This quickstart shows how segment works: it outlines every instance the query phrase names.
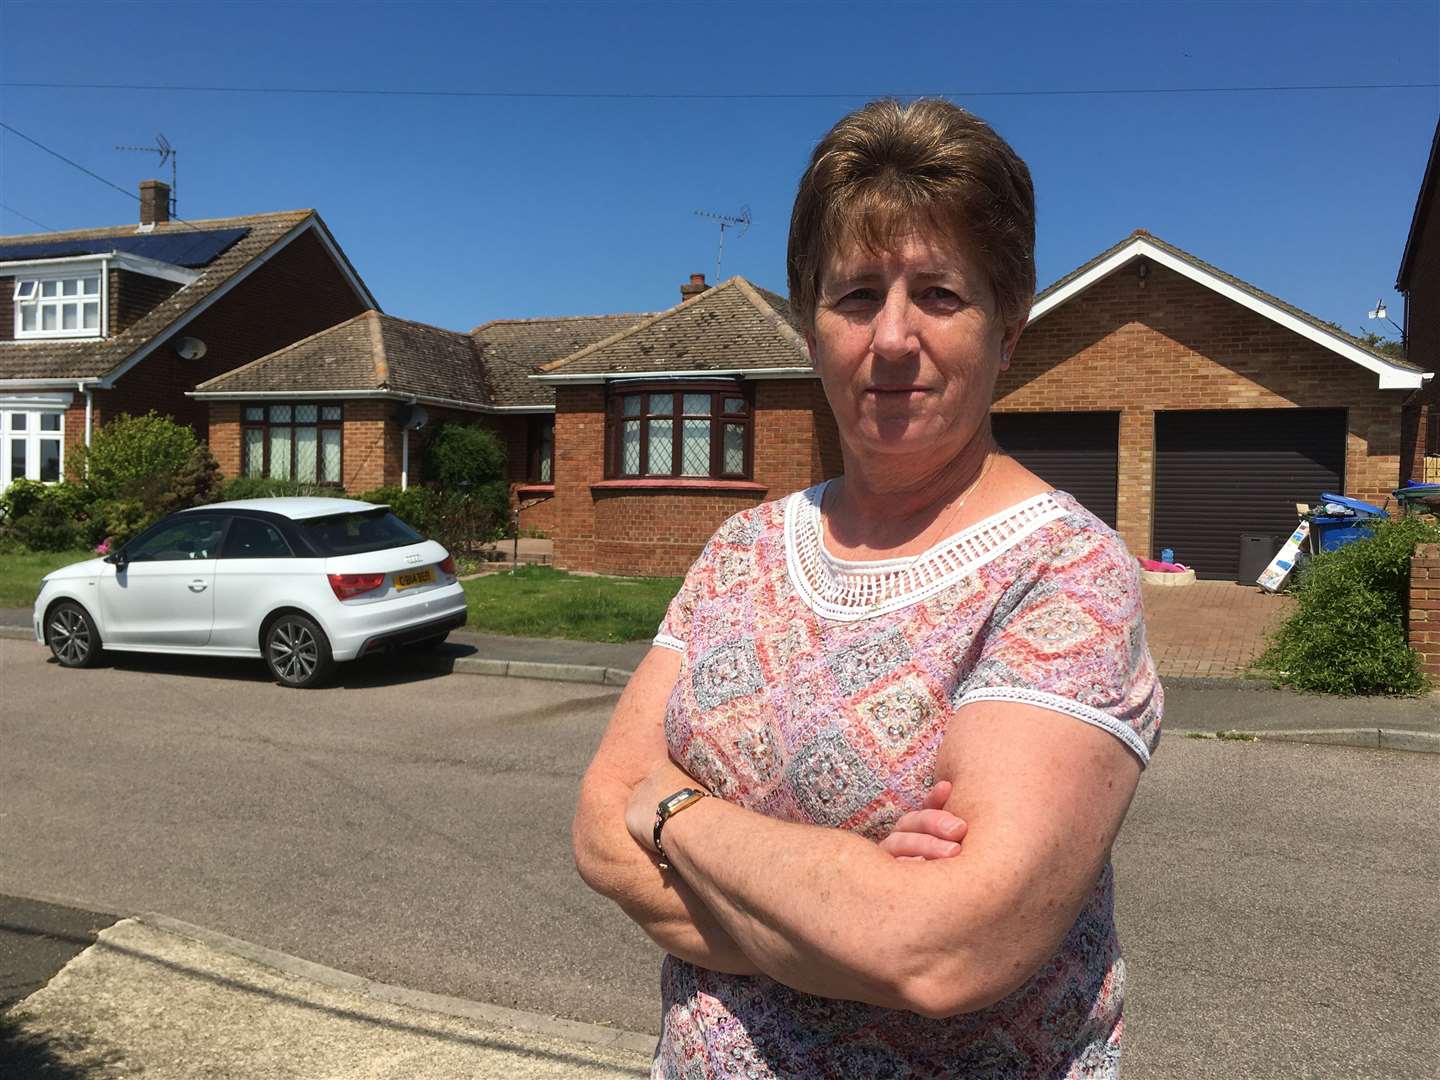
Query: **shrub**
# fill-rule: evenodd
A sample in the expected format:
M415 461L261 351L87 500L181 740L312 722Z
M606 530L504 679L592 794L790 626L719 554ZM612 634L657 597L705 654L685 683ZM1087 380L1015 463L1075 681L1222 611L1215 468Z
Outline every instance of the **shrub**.
M1294 689L1348 695L1377 694L1415 694L1427 688L1426 680L1407 641L1405 620L1408 596L1410 559L1418 543L1440 542L1440 527L1433 520L1414 515L1375 525L1372 537L1316 557L1302 571L1295 592L1299 605L1278 631L1258 665L1276 672L1277 681Z
M221 479L218 466L207 448L189 427L150 411L144 416L121 415L103 425L94 435L91 446L72 458L73 467L85 476L85 484L96 500L93 515L98 531L121 543L172 511L213 501Z
M494 499L462 493L454 493L427 486L417 486L402 490L393 486L374 489L356 496L363 501L387 504L396 515L426 536L439 542L453 553L461 554L503 535L508 519L508 501L497 514Z
M85 544L92 530L90 494L83 486L71 483L48 484L22 479L12 483L0 497L0 515L3 519L5 547L17 547L34 551L55 551L68 550Z
M507 463L505 449L493 432L476 426L448 423L439 425L427 440L424 452L425 480L430 484L450 493L474 493L491 484L505 482Z

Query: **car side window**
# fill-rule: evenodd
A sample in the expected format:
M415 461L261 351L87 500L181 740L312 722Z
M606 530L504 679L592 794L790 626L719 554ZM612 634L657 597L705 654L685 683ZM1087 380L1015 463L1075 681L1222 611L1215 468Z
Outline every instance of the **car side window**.
M225 529L225 518L185 513L169 523L163 524L135 544L126 548L126 558L131 562L179 561L216 558Z
M234 517L220 556L226 559L290 558L293 554L285 538L273 524L258 519L243 517Z

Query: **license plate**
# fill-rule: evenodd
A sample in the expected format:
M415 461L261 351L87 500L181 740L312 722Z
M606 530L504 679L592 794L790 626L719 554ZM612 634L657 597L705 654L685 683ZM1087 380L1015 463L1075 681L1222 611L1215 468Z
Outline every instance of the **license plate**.
M433 582L436 578L432 568L421 570L396 574L394 578L394 586L397 591L402 591L406 589Z

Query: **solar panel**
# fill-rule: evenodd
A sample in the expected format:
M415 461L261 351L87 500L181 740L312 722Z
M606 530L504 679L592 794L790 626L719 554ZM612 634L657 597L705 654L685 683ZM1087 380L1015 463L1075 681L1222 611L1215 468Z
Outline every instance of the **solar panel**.
M15 261L95 254L119 251L175 265L194 268L208 265L250 232L249 227L216 230L173 232L125 236L0 244L0 263Z

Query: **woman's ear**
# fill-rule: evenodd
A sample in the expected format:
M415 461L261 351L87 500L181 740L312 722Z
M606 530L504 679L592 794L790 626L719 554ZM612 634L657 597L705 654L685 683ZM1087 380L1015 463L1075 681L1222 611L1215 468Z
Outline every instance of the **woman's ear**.
M816 364L816 339L813 329L807 329L804 334L804 338L812 365Z
M1022 318L1011 328L1007 328L1002 338L1001 347L1001 359L1000 370L1008 369L1019 340L1028 321L1028 315Z

